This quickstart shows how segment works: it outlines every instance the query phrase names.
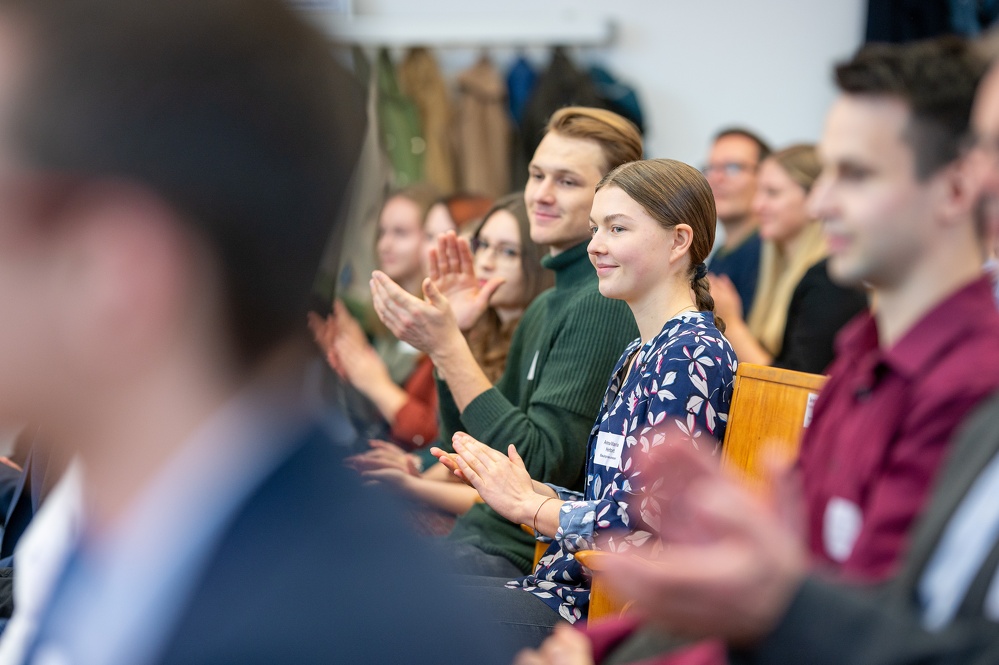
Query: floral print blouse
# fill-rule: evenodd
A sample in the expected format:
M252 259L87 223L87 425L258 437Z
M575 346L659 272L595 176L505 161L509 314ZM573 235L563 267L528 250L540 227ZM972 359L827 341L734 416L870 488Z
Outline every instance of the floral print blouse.
M599 534L601 550L620 551L643 544L651 534L637 528L639 505L646 484L656 479L645 476L637 458L667 441L667 429L680 433L680 439L697 448L708 446L717 452L724 434L737 364L735 351L715 326L714 315L708 312L686 312L667 321L660 333L643 346L638 338L625 349L612 374L596 421L589 438L585 488L583 494L552 486L563 503L557 534L533 574L507 583L508 587L520 587L537 596L571 624L586 617L589 603L589 581L573 553L596 548L595 540Z

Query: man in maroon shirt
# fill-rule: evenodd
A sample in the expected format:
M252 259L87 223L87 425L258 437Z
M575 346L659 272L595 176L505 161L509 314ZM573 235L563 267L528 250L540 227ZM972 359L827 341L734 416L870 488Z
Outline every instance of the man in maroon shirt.
M838 283L872 286L876 295L874 314L861 316L841 332L829 380L815 407L814 418L802 444L800 467L807 511L809 547L816 559L847 578L872 582L889 576L906 544L906 533L921 509L953 431L976 404L999 387L999 319L988 282L981 271L981 249L965 160L959 157L959 142L966 135L974 91L985 68L963 41L948 39L903 48L869 47L835 70L841 95L831 109L820 148L824 169L810 202L814 215L822 220L830 250L829 272Z

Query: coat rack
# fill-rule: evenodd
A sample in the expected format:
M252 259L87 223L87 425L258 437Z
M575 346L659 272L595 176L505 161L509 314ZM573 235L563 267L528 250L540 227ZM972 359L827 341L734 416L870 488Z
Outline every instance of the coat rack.
M413 16L389 16L359 15L347 17L333 12L312 11L307 13L315 23L340 42L365 46L409 47L414 46L453 47L466 47L562 45L577 46L605 46L610 44L614 36L614 25L610 19L601 17L565 15L534 16L530 21L507 14L463 16L443 15L439 17Z

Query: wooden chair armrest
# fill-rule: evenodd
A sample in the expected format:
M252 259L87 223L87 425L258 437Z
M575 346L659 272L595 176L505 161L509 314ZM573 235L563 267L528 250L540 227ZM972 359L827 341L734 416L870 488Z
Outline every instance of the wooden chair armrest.
M608 560L611 553L594 550L585 550L574 553L575 558L579 563L593 572L601 572L606 569Z
M607 568L613 555L609 552L593 550L585 550L574 553L577 561L591 572L591 590L588 620L593 622L620 616L630 607L631 603L623 601L615 596L612 590L608 588L602 574Z

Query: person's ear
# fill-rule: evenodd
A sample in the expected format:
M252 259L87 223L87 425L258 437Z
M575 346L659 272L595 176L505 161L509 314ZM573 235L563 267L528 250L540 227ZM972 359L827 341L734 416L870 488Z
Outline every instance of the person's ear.
M936 185L940 191L939 218L948 226L965 222L968 216L973 214L978 204L979 192L975 177L968 159L960 159L945 167L935 177L938 181Z
M691 226L684 223L676 225L673 229L674 233L670 256L671 261L674 262L680 259L689 253L690 248L693 236L693 231Z

